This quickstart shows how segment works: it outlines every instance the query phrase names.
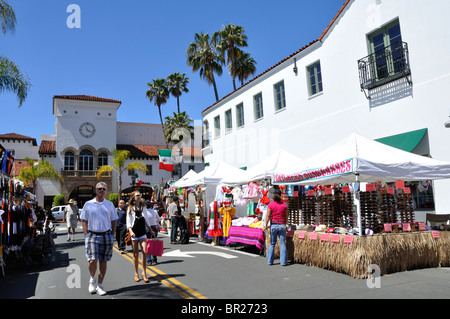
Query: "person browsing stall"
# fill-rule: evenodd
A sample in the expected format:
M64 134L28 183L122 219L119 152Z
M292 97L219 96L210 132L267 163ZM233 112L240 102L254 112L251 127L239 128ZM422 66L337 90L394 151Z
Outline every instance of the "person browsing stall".
M89 287L88 289L90 293L96 293L102 296L107 294L103 287L103 283L107 269L107 262L111 260L113 249L113 241L118 217L113 203L105 198L107 188L105 182L99 182L96 186L96 197L84 204L80 218L82 222L83 230L85 237L85 251L88 262L88 267L90 274ZM98 282L95 277L98 269Z
M142 266L143 270L142 275L144 282L150 282L146 274L147 262L147 258L146 254L147 250L147 229L153 237L154 233L150 226L150 216L146 208L145 202L142 198L140 191L134 191L131 195L128 205L127 212L127 228L130 234L131 238L134 257L134 266L135 274L134 279L136 282L140 281L138 273L139 263L139 246L141 247L142 261Z
M178 197L174 197L172 203L168 206L167 210L171 221L171 244L177 244L176 240L177 236L178 228L180 228L180 219L179 206L178 201L179 201Z
M270 227L270 244L267 257L267 261L268 265L272 265L274 261L275 247L277 241L278 237L280 241L280 263L282 266L286 266L287 260L287 253L285 241L286 237L286 226L288 218L288 211L287 206L281 199L281 190L275 190L273 201L269 203L267 211L265 227L264 225L263 230Z
M80 214L79 215L79 210L74 200L70 198L69 203L70 204L65 207L63 217L63 221L67 221L67 241L71 241L69 240L75 241L75 230L76 230Z

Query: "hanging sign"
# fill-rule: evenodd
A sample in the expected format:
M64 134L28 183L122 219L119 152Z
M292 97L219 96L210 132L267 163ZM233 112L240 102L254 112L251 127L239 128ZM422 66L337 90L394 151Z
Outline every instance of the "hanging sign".
M325 191L325 195L332 195L332 188L326 188Z
M392 224L384 224L384 231L387 232L392 232Z
M335 243L340 243L340 235L338 234L332 234L331 239L332 242Z
M320 241L324 241L328 242L329 240L329 234L324 234L326 233L322 234L321 233Z
M398 189L402 189L406 186L404 186L404 181L396 181L395 183L395 187Z
M310 234L309 239L312 240L317 240L317 233L313 232L311 233Z
M366 186L366 190L367 192L371 192L375 191L375 185L373 184L367 184Z
M425 223L424 222L420 222L418 223L419 227L419 231L425 231L426 230L425 225Z
M304 239L305 237L306 232L300 231L298 235L299 240L300 239Z
M314 196L314 190L308 190L307 192L307 196Z
M299 182L309 180L314 180L328 178L333 176L337 176L352 173L353 171L353 159L349 159L324 167L308 170L293 174L273 174L273 179L272 177L273 184L290 182L291 183Z
M353 243L354 236L352 235L345 235L344 238L344 243L349 244Z
M394 188L393 187L389 187L387 190L387 193L390 194L394 194Z
M405 232L407 231L411 231L411 227L410 223L403 223L402 226L403 231Z
M407 194L411 194L411 191L409 187L405 187L404 189L404 193Z
M342 188L342 192L345 193L349 193L350 192L350 188L347 184L347 186L343 186Z
M440 238L440 235L438 231L432 231L432 234L433 238Z

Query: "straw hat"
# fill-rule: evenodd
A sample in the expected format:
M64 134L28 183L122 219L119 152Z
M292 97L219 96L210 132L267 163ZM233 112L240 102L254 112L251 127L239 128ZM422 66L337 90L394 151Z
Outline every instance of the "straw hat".
M69 204L75 204L75 201L72 199L70 199L69 202Z

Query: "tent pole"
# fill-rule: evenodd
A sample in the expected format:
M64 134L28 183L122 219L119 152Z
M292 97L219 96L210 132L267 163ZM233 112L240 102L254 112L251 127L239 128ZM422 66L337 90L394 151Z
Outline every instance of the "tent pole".
M361 214L360 195L360 188L359 173L355 172L356 184L355 182L357 189L354 194L354 198L356 205L357 215L358 227L359 231L359 235L362 236L363 235L362 230Z

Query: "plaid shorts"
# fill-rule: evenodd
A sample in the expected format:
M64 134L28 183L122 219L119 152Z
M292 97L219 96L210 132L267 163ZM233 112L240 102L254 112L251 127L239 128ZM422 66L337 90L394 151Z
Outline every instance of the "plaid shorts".
M89 231L85 239L85 247L86 249L85 254L88 261L93 260L102 260L107 261L111 260L112 255L113 251L113 235L111 231L109 231L103 234L95 234Z

